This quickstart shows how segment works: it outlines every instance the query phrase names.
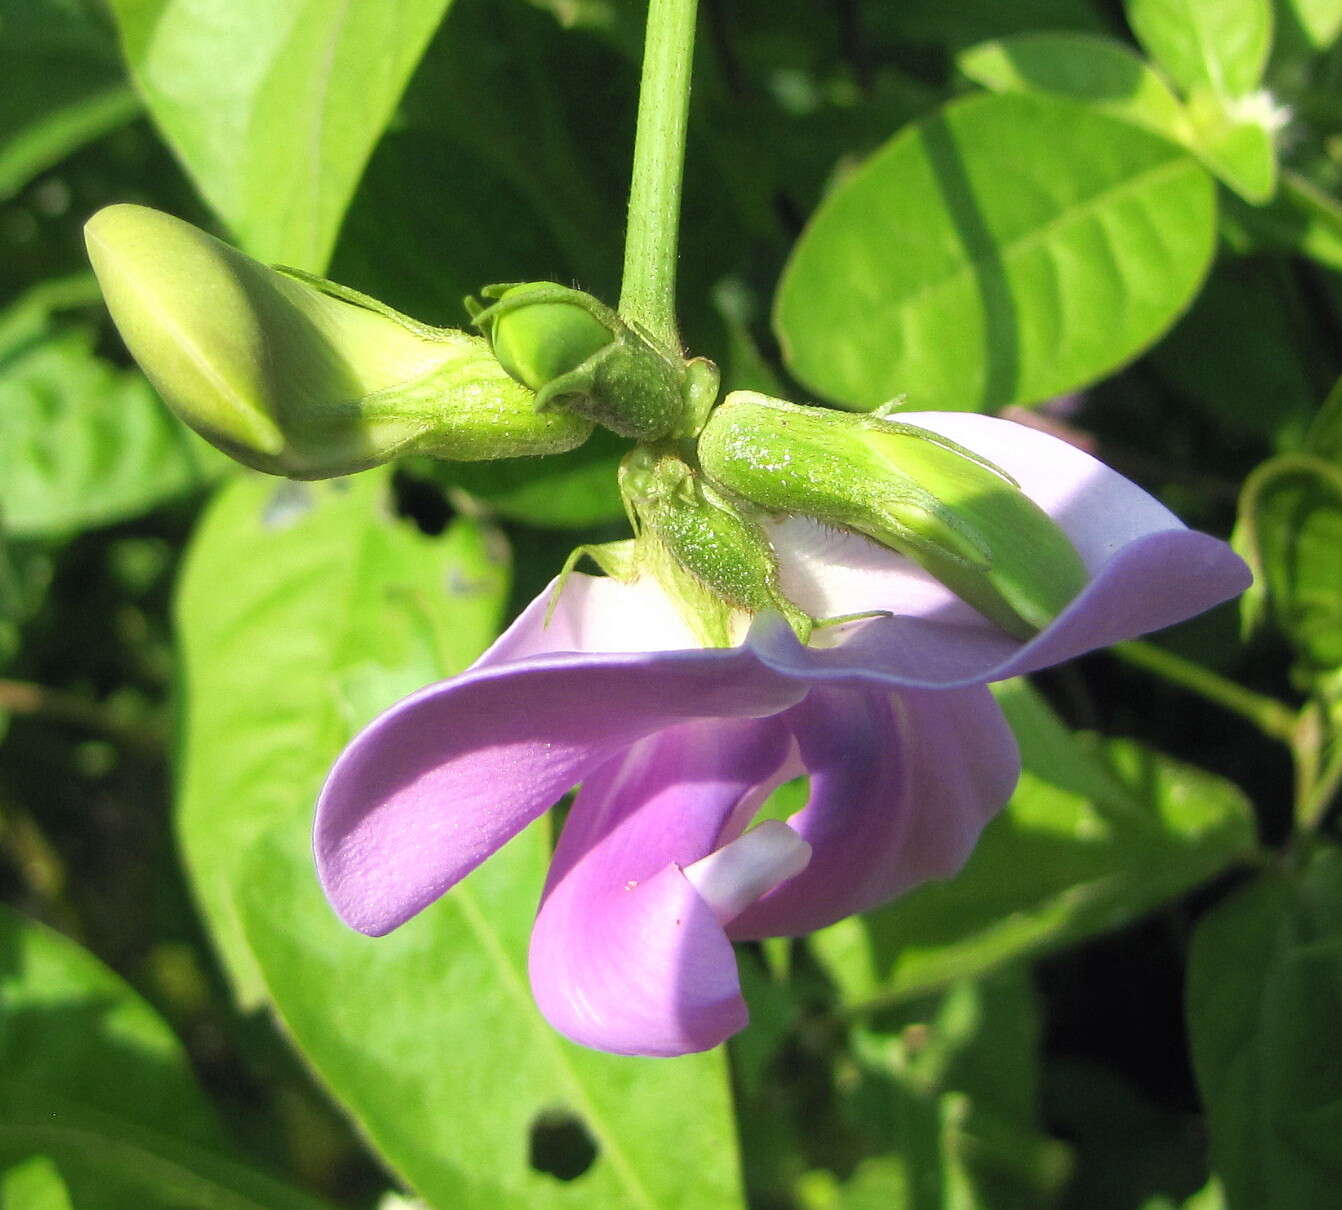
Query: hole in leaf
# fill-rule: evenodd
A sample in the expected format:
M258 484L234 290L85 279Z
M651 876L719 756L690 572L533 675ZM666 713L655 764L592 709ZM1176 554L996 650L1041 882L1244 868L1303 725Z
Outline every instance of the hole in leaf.
M530 1130L529 1161L532 1168L563 1181L571 1181L586 1173L596 1159L597 1151L595 1143L580 1119L569 1111L561 1109L547 1109L540 1112L532 1122Z
M394 507L397 515L410 521L426 536L437 536L443 532L454 515L454 510L442 489L429 480L412 475L399 468L393 475L392 488Z

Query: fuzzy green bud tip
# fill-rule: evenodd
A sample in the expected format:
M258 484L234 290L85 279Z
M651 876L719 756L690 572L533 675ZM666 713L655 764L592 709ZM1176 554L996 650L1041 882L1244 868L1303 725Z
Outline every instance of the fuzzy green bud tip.
M169 406L192 428L238 460L257 469L298 478L317 478L349 473L412 451L467 460L560 451L581 443L592 427L575 416L536 416L532 395L505 375L479 338L423 326L364 296L304 275L268 268L182 220L138 205L113 205L92 216L85 228L87 248L110 313L133 356Z
M988 461L925 429L880 418L809 408L742 392L731 395L712 415L698 444L705 475L731 492L771 512L814 516L825 523L858 531L908 557L1012 636L1027 640L1052 621L1085 586L1088 576L1077 552L1063 530L1008 477Z

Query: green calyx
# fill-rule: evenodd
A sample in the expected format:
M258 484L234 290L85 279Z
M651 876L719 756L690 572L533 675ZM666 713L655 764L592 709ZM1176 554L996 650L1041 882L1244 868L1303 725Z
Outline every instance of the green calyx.
M262 471L298 478L321 478L350 473L410 452L470 461L561 452L583 443L592 425L576 415L536 413L533 395L502 370L486 343L474 335L424 326L363 295L294 271L270 269L180 219L140 206L114 205L99 212L86 224L86 245L110 312L129 349L169 406L192 428L239 461Z
M751 615L770 610L782 614L804 644L816 623L785 596L780 585L777 559L766 535L746 510L728 500L674 451L644 448L633 449L620 466L620 486L642 549L649 552L653 571L676 600L704 642L717 646L731 645L730 616L735 610Z
M541 412L566 411L598 423L622 436L645 442L697 433L718 395L717 368L702 358L686 362L590 295L548 281L487 286L481 292L489 305L467 299L474 325L486 336L500 365L518 382L536 392L536 406Z
M1026 640L1050 623L1085 586L1086 570L1066 534L997 467L950 441L917 427L879 417L800 406L753 393L735 392L712 413L697 447L705 476L726 491L770 512L809 515L825 523L858 531L908 557L1013 637Z

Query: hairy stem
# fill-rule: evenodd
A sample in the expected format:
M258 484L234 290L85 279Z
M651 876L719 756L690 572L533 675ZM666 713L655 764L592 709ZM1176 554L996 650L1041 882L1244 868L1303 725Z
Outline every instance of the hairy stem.
M655 338L678 351L679 339L675 308L675 289L681 190L697 6L697 0L650 0L647 24L630 193L622 288L619 311L625 319L639 324Z

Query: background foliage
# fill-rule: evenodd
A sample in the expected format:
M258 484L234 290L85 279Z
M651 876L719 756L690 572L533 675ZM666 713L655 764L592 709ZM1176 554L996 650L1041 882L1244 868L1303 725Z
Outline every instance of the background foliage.
M549 278L615 297L643 6L623 0L0 0L0 840L0 1204L8 1210L272 1210L427 1206L975 1210L1299 1210L1328 1203L1342 1176L1342 861L1334 802L1342 772L1342 394L1342 0L703 1L679 291L687 344L723 365L727 382L861 410L903 393L917 407L1003 411L1089 444L1197 525L1234 538L1259 575L1244 601L1170 633L1001 690L1027 771L963 875L801 941L746 948L741 957L754 1023L723 1052L671 1061L615 1059L573 1048L540 1022L525 985L525 943L552 836L544 820L393 938L372 942L340 927L319 895L307 850L311 800L329 762L356 728L399 695L468 664L577 543L620 535L613 437L539 463L408 464L328 484L295 485L239 471L173 421L109 330L81 252L80 225L101 204L140 200L219 231L258 257L326 273L431 323L461 324L460 298L486 281Z

